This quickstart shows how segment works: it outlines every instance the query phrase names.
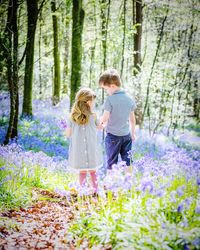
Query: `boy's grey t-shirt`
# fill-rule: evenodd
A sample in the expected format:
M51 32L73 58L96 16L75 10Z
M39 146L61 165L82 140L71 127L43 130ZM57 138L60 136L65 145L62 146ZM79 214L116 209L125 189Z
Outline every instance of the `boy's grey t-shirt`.
M104 106L104 110L109 111L110 115L107 126L106 131L108 133L119 136L124 136L129 134L130 133L129 122L129 116L130 114L136 107L135 101L125 93L125 91L120 90L110 95L112 96L108 96L105 102Z

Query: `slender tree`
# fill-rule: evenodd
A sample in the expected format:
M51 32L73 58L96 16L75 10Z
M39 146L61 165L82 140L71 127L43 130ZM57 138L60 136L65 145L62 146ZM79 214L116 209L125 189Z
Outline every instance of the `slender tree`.
M99 0L101 13L100 12L101 20L101 39L103 55L103 59L102 63L103 69L104 71L107 67L107 42L108 26L110 14L110 8L111 0L108 0L108 2L105 0ZM102 104L104 101L104 89L102 89ZM107 16L106 13L106 9L107 11Z
M122 47L122 53L121 66L121 70L120 74L122 78L123 75L124 63L124 56L125 46L126 30L126 0L124 0L123 3L123 19L122 17L123 21L123 32Z
M24 80L24 86L23 105L22 116L32 116L32 95L33 77L34 57L34 52L35 34L37 22L38 14L38 5L37 0L30 0L32 1L27 0L27 6L28 24L27 37L26 46L25 51L26 49L25 73Z
M38 50L39 56L39 96L41 100L42 98L43 91L42 82L42 69L41 54L41 49L42 33L42 10L39 15L39 35L38 42L39 42L38 46L39 52Z
M141 57L141 51L142 33L142 0L133 0L133 7L134 9L133 14L133 18L136 29L136 33L134 35L134 75L136 75L140 70L142 62Z
M17 21L18 1L14 0L9 0L8 9L7 22L4 35L4 57L6 58L7 74L7 78L9 87L10 97L10 114L9 125L4 143L4 144L8 144L9 140L15 138L17 138L18 132L18 109L19 105L18 86L18 28Z
M97 35L97 24L96 9L96 0L94 0L93 3L94 13L93 18L94 18L95 34L94 44L91 46L90 51L91 51L90 58L90 71L89 86L90 88L92 85L92 74L94 71L93 67L94 65L94 61L96 48L97 40L98 40Z
M24 87L23 102L22 116L27 116L31 117L32 115L32 99L33 79L34 60L34 56L35 36L37 23L38 15L44 4L46 0L42 0L41 4L40 5L38 9L38 0L26 0L27 6L27 10L28 22L27 31L26 46L22 57L19 63L20 64L21 64L25 56L26 57L25 62L25 64Z
M64 38L65 42L64 56L63 77L63 84L62 93L64 94L68 93L68 86L67 82L69 73L69 52L70 38L70 34L69 29L70 29L71 11L71 7L72 1L70 0L66 0L66 8L65 25L65 34Z
M74 102L76 92L81 84L81 71L82 51L82 35L84 19L84 11L82 7L82 0L73 0L72 19L73 19L72 32L72 56L71 77L71 85L70 102L70 106L72 106L73 100Z
M132 4L133 8L133 25L136 29L136 31L134 34L134 54L133 74L136 78L141 69L142 60L141 59L141 52L142 32L142 0L133 0ZM141 83L139 79L137 80L136 91L136 95L137 107L135 111L136 118L136 122L141 128L142 124L142 105L141 98L142 94Z
M52 97L53 105L54 105L58 104L60 100L60 89L61 85L60 70L60 56L59 52L58 33L58 22L56 12L56 4L55 0L53 0L51 1L51 5L53 24L53 32L54 50L54 76L53 95L53 99Z

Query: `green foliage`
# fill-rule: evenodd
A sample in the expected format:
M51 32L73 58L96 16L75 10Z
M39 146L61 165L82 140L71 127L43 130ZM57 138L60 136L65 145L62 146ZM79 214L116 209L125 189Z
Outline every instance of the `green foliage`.
M106 199L99 198L99 203L92 206L90 211L81 211L78 219L74 222L69 231L72 236L80 245L84 238L88 240L89 247L95 247L99 248L109 246L113 249L162 249L176 249L184 249L186 243L192 249L200 249L193 246L193 241L197 239L200 233L199 226L199 215L195 213L196 202L194 198L192 203L188 205L188 208L181 211L177 210L179 204L188 197L198 197L198 191L193 181L187 182L185 178L175 178L170 185L164 197L158 197L147 193L143 195L142 191L138 192L133 188L128 194L120 193L115 198L109 190ZM183 185L185 188L183 197L176 194L176 201L171 201L171 194Z
M4 210L5 209L24 207L32 203L32 190L34 187L38 188L42 188L53 192L56 188L63 189L68 189L68 183L74 178L73 176L62 172L57 171L56 173L52 171L38 165L31 167L25 164L19 168L20 167L13 164L9 166L5 161L1 161L0 164L0 208Z

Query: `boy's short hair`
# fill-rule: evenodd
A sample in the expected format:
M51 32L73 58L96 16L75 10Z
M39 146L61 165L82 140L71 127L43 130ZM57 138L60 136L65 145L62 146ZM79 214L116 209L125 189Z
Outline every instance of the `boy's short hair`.
M109 85L113 84L119 87L120 85L121 87L121 80L119 75L117 71L118 70L113 69L109 69L105 71L100 75L99 80L99 85L102 86L102 85L105 86L111 86Z

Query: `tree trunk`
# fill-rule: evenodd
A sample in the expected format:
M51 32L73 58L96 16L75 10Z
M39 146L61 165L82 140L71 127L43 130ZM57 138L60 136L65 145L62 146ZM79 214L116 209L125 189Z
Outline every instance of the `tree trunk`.
M32 115L32 92L33 78L34 58L34 50L35 34L37 22L38 14L38 7L37 0L30 0L32 1L27 0L27 4L28 22L27 41L26 42L26 56L25 69L24 84L24 88L23 105L22 116L27 116L31 117Z
M53 99L52 97L53 105L54 105L58 104L60 101L60 88L61 84L60 73L60 58L58 44L58 22L56 14L56 4L55 0L52 0L51 3L51 8L53 15L52 14L53 24L53 31L54 49L54 77L53 94Z
M195 95L193 99L193 107L194 117L196 118L197 122L200 122L200 97L198 96L198 92L195 92ZM194 83L194 89L197 90L198 88L198 80L195 80Z
M90 60L90 77L89 86L91 89L92 85L92 77L94 70L93 65L94 67L94 61L96 48L97 40L98 40L97 35L98 31L97 30L97 19L96 14L97 16L96 9L96 2L95 0L93 4L94 4L93 8L94 6L94 18L95 34L95 38L94 43L90 50L91 51Z
M133 3L133 7L135 10L135 15L134 19L135 19L136 30L136 34L134 34L134 75L135 75L139 72L140 72L142 60L141 59L141 49L142 31L142 0L134 0Z
M142 64L141 55L141 50L142 30L142 0L133 0L133 26L137 27L136 28L136 34L134 34L134 52L133 75L136 76L140 72L141 68L141 62ZM137 80L136 93L137 108L136 108L135 112L136 120L136 124L138 124L141 128L142 124L142 109L141 94L141 84L139 80Z
M106 70L107 66L107 37L108 25L110 13L110 4L111 0L108 0L107 14L107 18L106 16L106 12L107 0L99 0L101 13L100 12L101 20L101 32L102 36L101 38L103 54L103 59L102 63L103 67L103 70ZM102 104L104 101L104 89L102 89Z
M69 73L69 52L70 36L69 32L70 22L70 16L71 4L71 0L66 0L66 9L65 26L65 30L66 28L65 35L65 45L64 58L63 75L63 85L62 92L63 94L67 94L68 92L68 86L67 82Z
M124 54L125 46L126 30L126 0L124 0L123 7L123 32L122 47L122 53L121 66L121 70L120 75L122 79L123 76L124 60Z
M10 0L9 2L8 11L7 26L6 24L5 34L6 48L4 52L4 55L6 59L7 72L7 76L9 88L10 96L10 114L9 125L4 143L4 144L8 144L10 139L17 138L18 132L18 109L19 105L18 88L18 33L17 18L18 2L15 0Z
M72 104L75 98L75 95L77 91L81 84L81 70L82 50L82 36L84 17L84 11L82 7L82 0L73 0L73 6L72 17L73 21L72 32L72 56L71 77L71 87L70 102L70 106L72 106Z
M38 50L39 56L39 63L38 61L39 65L39 98L42 99L43 90L42 83L42 70L41 55L41 49L42 33L42 11L39 16L39 40L38 38L39 44L38 43L39 52Z

